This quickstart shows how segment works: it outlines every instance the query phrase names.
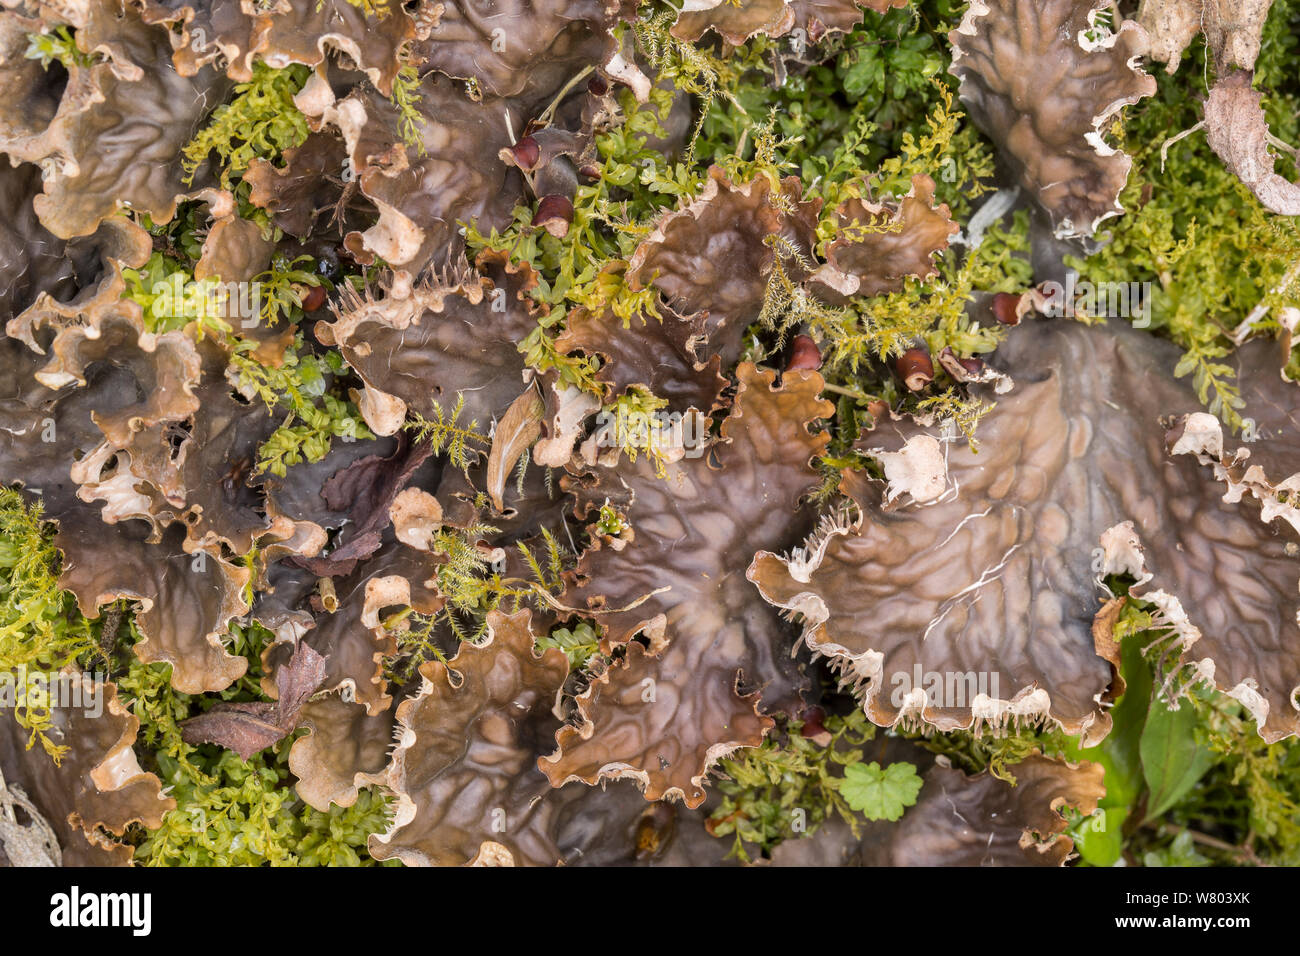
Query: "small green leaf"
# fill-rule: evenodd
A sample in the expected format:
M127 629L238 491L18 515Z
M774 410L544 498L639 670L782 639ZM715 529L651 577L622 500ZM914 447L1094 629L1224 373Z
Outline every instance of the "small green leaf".
M1122 827L1129 813L1128 807L1105 808L1084 820L1074 837L1076 848L1085 862L1095 867L1107 867L1115 865L1122 857L1123 839Z
M1144 775L1149 789L1147 820L1157 818L1183 798L1201 778L1214 762L1213 754L1205 747L1200 746L1196 737L1197 715L1189 701L1176 710L1171 710L1163 701L1155 700L1151 706L1139 745Z
M1212 865L1211 861L1196 850L1191 833L1185 831L1176 837L1168 847L1162 850L1150 851L1144 855L1143 865L1147 867L1204 867Z
M1127 686L1111 711L1113 729L1099 746L1081 749L1073 739L1066 744L1067 755L1073 760L1087 760L1101 763L1105 770L1106 795L1101 805L1110 808L1129 807L1138 799L1143 783L1143 771L1139 749L1150 705L1152 685L1150 666L1143 660L1140 640L1133 634L1121 641L1121 673Z
M915 804L922 784L914 765L904 762L892 763L883 770L877 762L866 764L854 764L847 767L839 790L851 808L862 813L870 820L898 821L906 808Z

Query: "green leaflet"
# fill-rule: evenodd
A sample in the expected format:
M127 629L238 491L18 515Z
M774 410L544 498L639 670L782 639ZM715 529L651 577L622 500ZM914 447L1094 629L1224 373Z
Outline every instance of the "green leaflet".
M851 808L860 812L870 820L898 821L906 808L915 804L922 785L914 765L903 762L890 763L884 770L875 761L868 764L853 764L846 768L843 782L840 786L840 792Z
M1071 741L1066 751L1072 760L1084 759L1101 763L1105 769L1106 795L1102 802L1102 807L1128 807L1139 797L1144 782L1139 745L1146 721L1152 689L1152 679L1149 665L1143 660L1140 625L1147 615L1138 614L1121 619L1116 636L1121 646L1121 675L1126 683L1125 693L1118 699L1111 711L1113 726L1109 735L1097 746L1086 749L1077 748L1077 742ZM1122 639L1125 632L1129 635L1128 639Z
M1124 839L1123 826L1130 813L1126 807L1099 808L1098 812L1087 818L1074 832L1075 847L1084 861L1093 866L1106 867L1115 865L1121 859Z
M585 622L579 622L573 628L557 627L548 636L538 637L537 642L538 648L545 650L553 647L562 651L568 659L571 670L581 670L599 650L599 638L592 626Z
M1155 819L1182 800L1214 763L1214 755L1200 744L1197 732L1199 718L1191 701L1184 701L1177 710L1170 709L1163 700L1153 700L1141 737L1140 749L1143 772L1150 794L1148 799L1147 820Z
M1184 831L1176 837L1168 847L1147 852L1143 857L1143 865L1149 867L1204 867L1212 865L1212 861L1195 850L1194 840L1190 832Z
M1084 860L1093 866L1110 866L1118 862L1122 854L1123 837L1122 829L1130 814L1130 809L1142 793L1144 782L1140 745L1149 707L1153 683L1150 668L1142 656L1141 629L1149 619L1146 614L1127 609L1116 627L1115 636L1121 647L1121 675L1127 686L1111 710L1113 725L1111 732L1100 745L1085 749L1079 748L1076 741L1068 740L1066 750L1071 760L1088 760L1101 763L1105 770L1106 794L1100 802L1098 813L1084 821L1075 833L1076 845Z

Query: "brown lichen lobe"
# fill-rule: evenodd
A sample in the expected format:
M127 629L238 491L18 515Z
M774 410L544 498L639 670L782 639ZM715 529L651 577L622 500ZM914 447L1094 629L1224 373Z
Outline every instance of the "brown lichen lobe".
M547 789L545 778L532 766L536 725L552 721L550 709L569 669L564 655L553 648L535 657L530 613L526 611L510 616L493 611L489 616L489 633L482 645L464 645L447 666L432 660L421 667L422 689L398 708L399 741L387 771L389 785L399 797L396 817L390 831L371 839L371 853L378 859L399 858L408 864L459 865L473 863L552 865L560 860L546 826L551 807L538 802Z
M1015 766L1015 785L986 772L972 777L938 759L924 774L924 782L917 801L897 823L876 822L866 825L861 839L855 839L843 821L831 819L809 838L784 842L773 852L772 863L778 866L1027 866L1063 866L1070 859L1074 841L1063 833L1067 829L1066 807L1087 816L1095 811L1104 791L1102 765L1086 762L1075 765L1034 753ZM926 754L909 754L909 759L920 763Z
M91 676L67 669L56 679L81 684L79 695L68 697L69 705L51 707L51 735L68 749L57 766L40 746L28 748L28 732L11 719L6 719L0 732L0 775L9 785L22 781L29 797L58 838L62 866L128 866L133 848L117 840L133 822L157 829L165 813L175 807L175 800L163 794L158 776L143 771L133 750L140 722L118 698L115 684L94 682Z
M573 584L556 602L567 611L591 615L603 625L605 647L627 649L626 661L611 666L579 699L580 724L560 729L556 751L539 764L555 786L577 779L590 784L627 775L640 781L648 799L679 797L694 808L704 799L703 781L711 764L738 746L757 746L773 722L760 711L792 708L801 682L790 659L790 641L785 626L771 610L759 604L742 572L764 541L793 542L811 522L799 499L815 487L816 475L809 463L829 442L828 432L809 430L811 423L832 413L831 404L819 398L822 376L809 370L786 373L780 387L774 387L775 373L744 364L737 370L742 389L710 453L673 462L661 478L646 456L577 478L580 517L609 500L630 501L626 512L635 536L622 548L607 541L585 553ZM632 640L639 632L649 641L649 650Z
M1020 185L1046 210L1059 237L1091 236L1102 221L1123 211L1117 199L1127 179L1132 159L1108 145L1103 138L1108 123L1121 109L1155 93L1155 81L1135 64L1147 45L1146 33L1136 22L1123 20L1111 31L1097 30L1094 17L1104 5L1096 0L975 0L950 38L953 48L952 73L961 79L960 96L978 126L996 142ZM1089 31L1101 34L1097 40L1087 39Z
M1111 678L1109 665L1096 654L1090 627L1101 603L1100 575L1128 572L1139 578L1134 593L1154 602L1182 636L1183 661L1250 706L1270 741L1298 730L1293 692L1300 682L1296 656L1299 564L1290 552L1295 530L1263 521L1258 501L1225 499L1223 486L1189 457L1168 454L1163 419L1199 410L1193 390L1171 375L1177 348L1133 330L1058 322L1023 325L1012 332L995 360L1014 374L1018 384L981 423L979 454L960 441L946 444L947 491L927 502L889 501L886 492L852 472L841 486L861 510L855 518L831 523L788 558L759 554L748 574L768 600L803 617L808 646L833 658L860 687L866 712L877 723L919 722L947 729L1045 721L1097 741L1110 725L1102 697ZM926 692L913 675L976 675L960 700ZM901 444L920 429L897 422L870 436L873 444ZM1267 369L1273 395L1290 387Z

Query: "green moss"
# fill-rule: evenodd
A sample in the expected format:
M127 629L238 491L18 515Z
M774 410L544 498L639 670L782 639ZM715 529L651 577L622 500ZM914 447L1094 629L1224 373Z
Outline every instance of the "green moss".
M75 31L69 26L61 25L45 33L36 33L28 34L28 45L23 55L27 59L38 60L43 68L48 70L51 63L58 62L66 69L70 69L74 66L89 67L99 60L97 55L83 52L75 43Z
M718 838L732 837L733 845L729 855L745 862L769 853L779 843L812 835L825 821L838 814L858 837L863 820L897 819L916 799L921 783L912 764L904 762L864 762L864 746L875 738L877 730L857 707L844 716L826 716L821 725L828 737L823 744L803 735L804 722L792 718L758 747L743 749L718 763L716 787L724 798L710 816L706 828Z
M122 273L126 286L123 297L138 303L144 311L143 319L147 331L158 334L179 330L193 323L198 333L208 333L224 338L234 333L227 319L227 304L222 299L222 283L217 279L195 280L190 269L182 261L155 250L141 269L125 268Z
M803 68L792 67L783 80L773 74L770 58L756 57L749 70L732 89L732 96L708 114L698 152L716 162L734 151L756 119L773 115L778 138L790 145L781 158L804 181L806 194L825 198L830 208L839 202L846 186L884 169L885 177L877 186L884 193L906 193L912 172L926 172L937 181L939 201L947 202L959 219L968 215L971 198L979 195L978 181L992 172L992 150L951 102L956 81L948 75L947 33L959 21L963 3L934 0L881 15L867 10L862 24L848 34L836 35L807 51L806 58L822 61Z
M498 529L481 524L467 529L443 528L435 535L431 551L445 559L438 566L435 576L439 592L446 597L446 608L441 615L460 641L475 641L485 630L487 612L497 610L513 613L528 605L540 606L539 591L557 593L563 589L562 574L571 560L549 529L542 529L541 558L524 542L516 542L513 546L529 568L529 578L505 577L477 543Z
M85 663L99 655L97 629L78 613L74 597L57 586L61 560L50 527L42 521L41 504L25 505L21 493L11 488L0 488L0 672L14 676L12 717L29 732L28 748L38 742L57 763L68 748L47 736L52 724L47 700L37 687L18 679L21 673L53 673L79 660Z
M640 240L650 233L650 219L682 197L697 194L703 178L684 164L669 164L660 151L647 147L648 137L666 135L660 119L667 115L671 98L664 90L655 90L648 104L638 107L628 90L620 97L628 118L624 124L595 139L601 174L591 182L579 185L574 198L574 218L565 237L558 238L531 224L532 209L518 206L513 223L504 230L485 235L469 224L465 235L472 251L490 249L507 251L512 261L526 263L538 274L538 284L530 295L551 308L520 346L529 365L541 371L556 369L564 382L597 393L593 361L560 354L554 345L555 330L571 309L581 307L597 313L609 309L623 321L641 315L659 318L654 289L633 292L623 280L627 260Z
M596 138L599 177L577 189L574 219L566 236L560 239L531 224L532 209L519 207L511 227L485 235L467 226L470 248L503 250L540 274L534 296L551 310L520 346L529 364L540 370L558 368L564 381L595 391L591 360L560 355L554 347L555 328L571 310L610 311L626 323L636 317L659 318L655 289L630 290L623 279L628 258L664 212L699 194L711 163L721 165L736 183L799 172L808 195L826 201L818 231L822 246L840 233L833 212L840 201L868 187L882 195L907 193L912 175L926 172L938 180L938 195L960 215L992 169L992 153L954 104L943 37L957 15L956 4L932 1L919 12L867 13L863 26L817 50L829 53L829 61L774 81L770 55L775 42L759 37L721 59L704 46L684 43L667 33L672 17L663 10L636 25L638 47L663 76L702 101L690 147L676 158L657 148L674 99L668 88L654 88L648 103L638 106L626 90L620 100L627 120ZM946 275L949 285L913 284L903 297L857 303L838 311L810 300L777 269L757 335L768 344L746 357L761 360L796 326L806 325L829 351L831 388L867 398L861 371L924 338L936 346L950 345L963 356L991 350L994 333L976 330L960 315L971 288L1018 288L1029 276L1028 264L1012 254L1024 249L1022 221L1014 234L996 233L976 261ZM968 430L979 415L952 390L926 397L931 411L958 419Z
M294 105L293 98L302 88L311 74L310 68L297 64L281 69L272 68L261 62L253 64L252 79L235 87L231 101L216 107L207 124L185 147L183 165L189 181L193 179L200 165L215 152L222 188L233 189L233 178L241 177L255 158L278 161L284 150L300 145L309 133L306 117Z
M540 650L555 648L565 653L572 671L585 668L589 661L599 653L599 636L593 626L586 622L579 622L573 627L555 627L549 635L538 638L537 645Z
M993 151L954 102L945 35L962 13L957 0L928 0L882 15L868 11L850 34L832 38L778 69L773 52L791 53L792 38L757 38L723 57L714 42L683 43L667 32L675 14L661 3L647 4L633 32L642 57L664 81L644 106L620 93L625 121L596 137L597 177L579 185L570 233L561 239L531 225L532 209L520 206L508 228L486 235L467 225L470 250L501 249L539 273L534 298L547 309L520 348L532 368L558 370L562 381L596 392L594 360L559 354L554 339L572 309L609 310L623 321L659 318L655 290L632 291L624 279L627 260L661 214L698 194L713 163L739 182L799 174L807 196L824 200L818 251L839 234L835 205L867 188L876 196L900 196L916 173L928 174L961 223L993 168ZM1031 729L1000 735L917 733L913 741L969 773L988 771L1014 785L1016 765L1033 751L1101 761L1106 768L1105 833L1075 813L1071 829L1087 861L1180 865L1300 861L1300 743L1265 744L1239 703L1160 669L1170 638L1146 608L1131 603L1119 624L1128 692L1112 710L1116 728L1102 745L1085 751L1053 730ZM1074 265L1093 282L1152 282L1152 325L1186 350L1182 366L1207 404L1234 425L1241 414L1227 358L1230 332L1253 310L1268 307L1258 331L1273 331L1280 308L1300 304L1300 281L1281 282L1300 252L1296 221L1270 216L1224 168L1197 132L1160 153L1166 137L1195 125L1210 76L1199 42L1173 79L1159 74L1158 94L1128 111L1111 138L1136 157L1120 218L1108 221L1104 248ZM369 864L366 836L386 828L392 805L376 791L364 790L353 808L317 812L297 800L287 765L289 739L247 761L211 745L189 746L180 724L218 701L262 700L260 654L270 636L256 625L235 625L226 638L231 651L249 659L249 674L223 693L189 697L170 687L170 668L116 655L120 696L141 720L138 754L145 768L157 771L179 804L153 833L135 832L138 861L152 865ZM976 328L963 314L972 292L1019 291L1030 282L1026 215L993 229L973 255L940 254L936 278L837 309L812 301L777 268L761 318L746 334L746 358L771 362L796 330L814 335L823 351L828 394L838 402L830 448L820 462L828 501L843 467L871 467L851 449L876 399L955 421L970 435L983 411L943 377L920 396L901 395L888 361L917 343L967 357L996 348L999 328ZM264 367L193 276L208 220L202 204L190 202L167 225L148 222L157 250L143 268L125 271L128 297L141 304L151 332L191 329L227 343L239 384L286 418L259 452L257 469L281 474L293 462L319 460L337 438L370 437L344 393L346 371L338 351L314 352L299 333L280 367ZM767 742L722 761L721 803L708 824L744 860L811 831L836 813L856 828L864 818L854 804L889 815L881 802L842 791L846 772L869 789L891 773L862 761L875 729L858 710L825 721L834 743L820 748L790 719ZM38 509L0 489L0 668L56 669L72 661L106 663L97 622L86 621L57 583L59 557ZM427 618L407 610L389 619L400 649L384 668L399 681L442 653L440 639L475 640L490 609L514 610L557 588L569 557L552 536L533 552L519 545L529 572L506 579L476 546L483 528L441 531L434 544L447 611ZM210 161L244 217L279 239L265 212L251 207L242 176L257 157L275 163L307 136L306 120L291 102L311 71L258 64L185 149L187 174ZM1274 135L1294 143L1300 135L1300 0L1275 0L1256 76ZM1161 690L1184 698L1174 746L1210 757L1172 806L1153 816L1139 745ZM260 277L264 323L300 323L303 290L321 283L310 259L278 260ZM409 426L462 468L489 441L454 409ZM68 68L92 64L67 27L30 37L27 57ZM538 638L581 669L599 653L598 632L583 623ZM404 140L421 151L418 79L409 65L393 85ZM693 97L692 129L677 156L660 151L673 98L669 84ZM53 756L60 748L44 734L49 715L30 705L14 715ZM635 392L608 411L643 414L663 405L654 395ZM597 520L602 534L625 534L627 522L610 507ZM369 16L387 16L387 0L348 0ZM905 797L913 779L896 763L895 776ZM1294 165L1279 151L1278 170L1294 177ZM126 606L125 632L139 639Z
M478 420L461 423L465 402L463 394L458 393L456 402L449 413L444 411L440 403L434 401L434 417L430 419L417 412L411 413L403 426L411 433L413 441L428 441L434 455L446 454L450 463L463 471L467 472L480 452L487 451L491 446L491 440L479 430Z
M372 865L366 849L367 836L387 828L390 801L375 790L364 790L351 808L332 806L326 814L312 809L297 798L287 763L293 736L245 761L236 754L211 745L191 746L182 739L181 723L220 701L261 701L261 653L275 637L256 624L231 628L228 650L249 660L246 675L220 694L186 695L171 687L169 664L144 664L132 656L126 672L118 681L120 696L141 722L137 750L144 768L156 772L177 804L156 830L138 833L136 863L157 866Z
M419 90L420 78L417 68L412 64L405 64L393 79L391 101L399 112L399 127L404 143L415 149L420 156L427 155L422 132L425 121L417 108L422 96Z
M612 404L605 406L603 411L613 423L613 437L618 446L631 462L635 462L641 454L645 454L652 460L659 478L666 475L666 462L663 455L664 448L656 436L656 413L668 406L668 401L655 396L640 386L634 386L616 398Z
M952 765L971 775L986 772L1012 785L1017 783L1014 767L1036 751L1052 755L1060 752L1064 739L1060 734L1040 729L1023 728L1000 734L981 734L964 731L937 733L932 731L919 733L914 739L917 744L930 752L946 757Z
M771 736L756 748L742 749L718 762L716 786L724 798L708 819L708 830L713 836L732 838L731 856L747 863L785 840L811 835L836 813L857 833L862 821L841 794L845 768L862 762L863 746L876 736L876 727L856 708L844 717L827 717L823 723L832 740L825 747L802 735L803 721L787 721L780 735Z
M352 400L331 393L331 381L347 375L342 356L337 350L308 351L303 334L299 331L278 366L264 365L253 357L260 343L240 336L228 320L231 310L219 279L194 280L191 265L161 252L154 252L142 269L124 269L125 297L142 306L147 331L158 333L189 329L197 336L210 335L231 350L230 365L237 387L263 401L270 410L287 412L286 418L258 450L256 470L283 476L290 465L317 461L327 454L335 438L348 441L373 437ZM311 258L303 255L292 260L277 254L268 270L252 279L260 301L258 320L271 328L282 323L297 324L302 318L303 290L329 283L310 268Z
M114 668L120 701L140 720L136 751L143 767L157 773L178 805L155 831L133 830L137 861L151 865L355 865L372 863L365 849L367 835L387 828L388 799L367 789L352 808L331 807L327 814L310 809L295 796L287 766L288 740L246 762L234 754L209 745L193 747L182 740L181 723L221 700L261 700L261 654L273 635L256 625L233 625L227 649L250 660L247 674L223 693L198 696L182 694L170 686L171 665L142 663L131 650L141 638L127 606L113 608L113 616L124 615L119 632L125 645L118 665L99 644L99 624L81 616L71 595L57 587L59 557L48 526L41 519L39 506L25 506L17 490L0 488L0 670L55 671L71 663ZM49 713L38 702L21 699L13 715L31 734L29 747L39 741L56 762L66 749L48 737Z
M331 282L312 270L314 261L310 256L302 255L292 259L282 253L276 253L273 257L269 268L251 279L257 285L261 306L259 317L261 322L272 328L282 322L297 322L302 318L303 290L324 286L327 290L333 287Z
M250 356L256 345L249 342L238 342L230 363L240 388L251 392L271 409L287 411L287 417L258 449L256 472L268 472L283 477L290 465L319 461L328 453L334 440L350 441L375 437L362 422L359 411L351 400L338 397L329 391L329 379L345 372L342 357L335 349L318 354L306 350L303 335L299 333L278 367L262 365Z
M315 811L297 799L287 767L287 742L269 755L260 754L246 762L229 750L205 765L205 779L196 781L172 758L160 754L157 770L178 806L165 815L159 828L148 833L135 852L136 863L153 866L254 866L375 865L365 848L368 836L386 830L390 811L388 798L371 789L362 790L352 808L330 807L328 812Z
M346 0L349 4L362 11L367 16L382 20L390 13L389 0ZM318 10L323 6L324 0L318 0Z
M1165 146L1167 140L1197 125L1208 76L1204 47L1199 40L1174 77L1157 72L1157 95L1128 110L1117 139L1134 158L1134 166L1120 200L1127 213L1107 223L1106 246L1086 260L1067 260L1092 282L1151 282L1151 326L1186 350L1177 374L1190 376L1201 400L1231 428L1241 428L1241 401L1231 368L1224 361L1234 347L1228 336L1257 306L1268 306L1268 315L1254 327L1261 332L1275 331L1280 308L1300 305L1300 275L1282 281L1300 257L1300 222L1269 213L1211 151L1202 131ZM1294 77L1294 38L1283 25L1296 22L1300 4L1278 4L1271 17L1259 63L1259 81L1267 91L1265 106L1275 136L1295 138L1300 111L1300 85Z

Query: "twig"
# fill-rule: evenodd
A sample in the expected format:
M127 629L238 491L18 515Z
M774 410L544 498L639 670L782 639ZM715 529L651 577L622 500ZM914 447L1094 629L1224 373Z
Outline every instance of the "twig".
M1192 127L1164 141L1161 148L1161 172L1163 173L1168 150L1170 147L1183 139L1204 128L1205 124L1203 120Z
M559 104L577 84L593 71L593 67L589 65L570 79L555 97L547 108L538 118L537 123L543 126L548 125Z
M871 401L871 398L859 391L836 385L830 383L826 383L821 387L826 391L865 401Z
M1231 334L1232 341L1240 347L1254 330L1254 326L1266 316L1270 308L1267 302L1267 294L1237 327ZM1297 260L1269 294L1275 294L1283 291L1300 277L1300 260Z

